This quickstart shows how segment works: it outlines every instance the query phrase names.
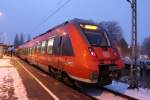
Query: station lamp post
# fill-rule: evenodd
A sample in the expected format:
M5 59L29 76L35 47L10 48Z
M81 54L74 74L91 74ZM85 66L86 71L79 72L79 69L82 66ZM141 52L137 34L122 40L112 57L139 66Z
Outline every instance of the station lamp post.
M135 78L136 76L134 75L137 75L137 72L134 72L138 69L137 66L137 56L138 58L137 49L137 0L127 0L130 4L131 5L132 13L132 32L131 47L131 56L132 62L130 72L131 70L130 75L130 79L131 77L130 84L130 88L134 88L138 86L137 80Z

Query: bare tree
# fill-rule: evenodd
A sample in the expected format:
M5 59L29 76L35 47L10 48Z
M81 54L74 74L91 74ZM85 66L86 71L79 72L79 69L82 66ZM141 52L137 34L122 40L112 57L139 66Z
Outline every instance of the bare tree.
M3 33L0 33L0 43L3 43L3 36L2 38Z
M20 39L19 43L20 45L24 43L24 36L22 32L20 35L19 41Z
M6 41L5 37L6 39L5 35L5 34L6 33L2 32L0 34L0 43L5 43L5 39Z
M123 37L122 34L122 32L123 34L122 29L117 22L113 21L108 21L110 22L101 22L100 25L101 26L108 32L112 40L120 41Z
M150 37L146 38L145 38L141 47L141 54L148 55L150 58Z
M110 22L101 22L100 25L102 27L108 32L110 39L112 43L112 45L116 47L120 53L120 55L125 56L129 56L129 52L128 45L123 36L123 32L121 27L117 22L113 21L108 21Z
M20 44L19 41L20 43L19 37L18 33L17 35L16 33L14 40L14 47L20 46L18 45Z
M27 41L30 41L31 39L31 35L29 34L28 33Z

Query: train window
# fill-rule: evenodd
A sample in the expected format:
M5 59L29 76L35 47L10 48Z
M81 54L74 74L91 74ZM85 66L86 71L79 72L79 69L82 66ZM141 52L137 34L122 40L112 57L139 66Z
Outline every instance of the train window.
M36 54L37 50L37 45L35 45L34 53L35 52Z
M28 52L26 47L26 55L28 55Z
M73 56L73 50L72 46L71 41L68 35L64 35L63 37L62 35L62 55L67 56Z
M61 54L60 53L60 49L61 37L58 36L54 38L53 48L52 53L52 54L57 55Z
M46 41L42 41L41 48L41 53L43 53L44 54L46 50L45 51L46 45Z
M40 44L39 42L37 45L37 52L40 52L41 51Z
M35 46L33 46L32 49L32 54L36 53L35 52Z
M28 48L28 55L30 55L30 48Z
M28 55L28 52L26 47L26 55Z
M32 48L30 48L30 55L32 55Z
M25 55L25 47L23 50L23 55Z
M34 46L34 53L36 53L36 46Z
M29 48L30 55L32 55L32 48Z
M26 47L25 49L25 56L26 54Z
M24 48L24 55L26 55L26 48Z
M28 48L26 48L26 55L28 55Z
M84 30L85 35L87 39L91 45L91 46L100 47L104 47L102 46L106 47L111 45L110 44L107 36L106 37L106 33L99 31L90 31Z
M29 49L27 47L27 55L29 55Z
M52 54L53 45L54 39L55 38L51 38L48 40L47 47L47 52L48 54Z

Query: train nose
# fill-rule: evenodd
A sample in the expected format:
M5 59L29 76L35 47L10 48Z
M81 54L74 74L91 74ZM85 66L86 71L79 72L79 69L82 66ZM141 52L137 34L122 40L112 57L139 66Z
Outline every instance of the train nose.
M103 85L107 85L110 84L113 79L118 79L120 75L119 74L120 71L115 64L111 64L107 65L103 64L105 65L99 65L99 83L103 82L102 83L104 82L105 84Z
M107 47L103 48L98 47L94 47L94 50L96 54L98 59L101 61L102 60L106 60L104 61L108 60L106 61L110 60L110 61L115 59L115 57L111 48Z

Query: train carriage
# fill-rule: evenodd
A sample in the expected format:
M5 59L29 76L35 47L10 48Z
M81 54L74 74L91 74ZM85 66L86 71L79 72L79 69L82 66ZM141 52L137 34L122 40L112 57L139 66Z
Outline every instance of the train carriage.
M43 34L40 35L34 38L30 41L25 43L17 48L18 55L29 62L35 64L39 66L45 70L60 76L64 78L64 77L68 77L71 79L79 81L86 83L102 84L106 85L111 83L112 79L117 77L118 73L124 68L124 65L117 51L114 47L111 46L107 32L102 29L99 25L93 22L79 19L74 19L72 20L64 23L51 29Z

